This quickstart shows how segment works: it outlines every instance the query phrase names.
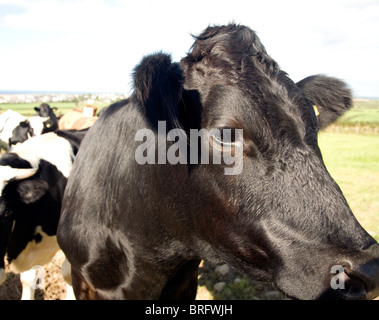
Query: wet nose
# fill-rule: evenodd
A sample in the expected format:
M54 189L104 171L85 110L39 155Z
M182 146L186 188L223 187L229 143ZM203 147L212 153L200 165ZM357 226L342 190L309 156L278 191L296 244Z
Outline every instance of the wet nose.
M343 284L338 288L337 288L345 299L373 299L379 295L379 245L376 244L365 250L362 250L362 252L353 258L346 261L342 265L343 268L340 273L336 276L338 283Z

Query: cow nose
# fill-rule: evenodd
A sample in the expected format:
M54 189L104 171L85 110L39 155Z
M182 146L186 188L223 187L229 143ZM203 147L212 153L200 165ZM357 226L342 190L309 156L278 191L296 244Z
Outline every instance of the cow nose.
M362 251L361 258L351 260L343 265L343 271L336 276L338 283L342 284L342 288L338 288L345 299L373 299L379 295L379 245L375 244L368 249Z

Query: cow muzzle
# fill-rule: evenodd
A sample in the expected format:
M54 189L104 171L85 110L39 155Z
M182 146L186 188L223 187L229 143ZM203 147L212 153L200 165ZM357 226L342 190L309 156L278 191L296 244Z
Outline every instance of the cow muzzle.
M337 273L331 280L331 290L330 290L320 297L321 299L336 296L341 299L357 300L358 299L373 299L379 296L379 245L375 244L354 257L346 259L341 259L340 264L338 269L336 269Z

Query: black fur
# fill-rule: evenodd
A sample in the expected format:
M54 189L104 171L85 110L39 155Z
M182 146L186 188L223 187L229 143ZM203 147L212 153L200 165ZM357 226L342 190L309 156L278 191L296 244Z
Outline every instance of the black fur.
M58 119L56 115L55 116L55 111L58 109L55 107L51 108L49 104L45 103L42 103L39 107L35 107L34 110L37 111L37 115L41 116L42 117L49 117L48 122L49 126L47 128L50 130L42 133L50 132L53 132L57 130L58 130Z
M169 130L178 126L178 106L181 95L183 78L181 70L177 64L172 64L170 56L166 54L161 53L145 57L134 71L134 79L135 95L137 99L142 107L147 119L151 120L151 125L156 126L158 120L166 120Z
M78 299L176 299L194 298L197 284L197 267L200 259L226 263L253 278L274 282L286 295L301 299L330 298L368 298L379 294L379 246L357 222L339 188L325 168L317 142L318 123L313 107L315 102L325 115L333 106L327 104L344 99L346 92L325 101L317 95L331 96L329 89L341 88L341 82L331 78L314 78L320 83L312 89L303 82L296 85L268 54L256 34L247 27L236 25L210 27L197 37L191 51L179 64L173 63L168 55L160 53L144 58L135 70L135 91L131 99L110 106L85 136L66 187L58 233L58 241L73 267L73 287ZM186 165L137 164L134 154L140 143L134 140L138 129L156 130L158 120L166 120L170 128L199 129L225 128L242 129L244 150L243 171L237 176L224 176L224 164L194 164L188 172ZM354 279L345 290L332 290L330 268L337 264L343 265ZM321 120L322 127L335 118L326 117ZM96 166L87 165L96 160ZM320 86L324 80L328 86Z

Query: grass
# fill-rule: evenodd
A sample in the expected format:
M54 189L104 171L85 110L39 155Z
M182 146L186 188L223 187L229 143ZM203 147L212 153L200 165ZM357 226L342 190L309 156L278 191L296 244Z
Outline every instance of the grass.
M355 215L365 229L379 242L379 131L379 100L356 99L352 108L333 125L324 132L321 132L319 136L319 145L323 155L324 161L330 173L339 185Z
M338 120L338 123L343 124L368 123L366 124L373 123L379 123L379 108L354 108L348 112Z
M338 119L335 125L331 126L328 130L329 132L332 131L337 133L352 132L359 134L361 133L366 134L378 134L379 124L379 100L375 100L355 99L353 103L353 108L351 109Z
M348 133L338 133L322 132L319 137L319 145L323 155L324 161L330 173L339 185L355 215L365 229L379 242L379 135L364 135Z

